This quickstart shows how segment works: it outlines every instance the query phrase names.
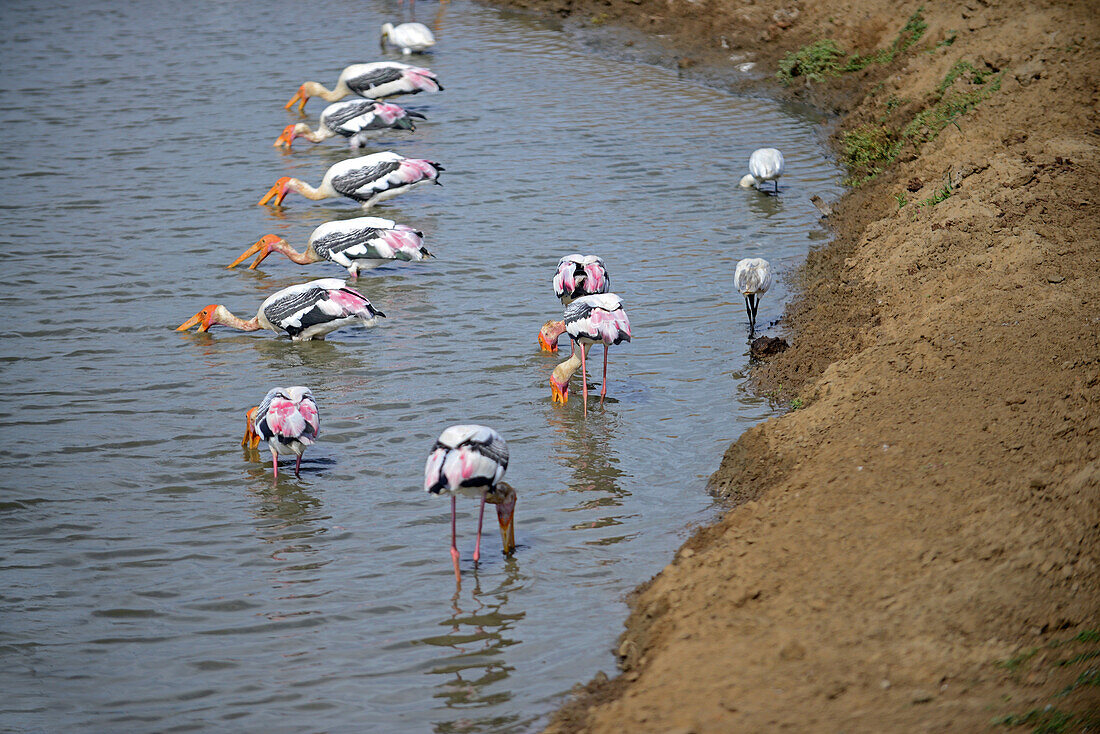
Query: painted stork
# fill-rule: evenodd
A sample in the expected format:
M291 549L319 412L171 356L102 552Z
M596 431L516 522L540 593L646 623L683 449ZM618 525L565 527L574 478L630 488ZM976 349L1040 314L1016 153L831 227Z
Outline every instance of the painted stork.
M586 413L587 399L586 353L594 343L604 343L603 382L600 395L602 400L606 394L607 349L612 345L631 341L631 327L620 297L613 293L580 296L565 308L563 322L550 322L543 327L542 338L552 345L562 333L566 331L575 343L574 353L568 359L557 366L551 375L552 401L566 403L568 399L568 384L570 378L579 366L582 372L582 387Z
M292 148L293 139L300 137L316 144L338 135L348 139L350 147L363 147L371 133L388 129L415 130L413 118L426 119L423 114L406 110L398 105L369 99L354 99L330 104L320 114L316 132L305 123L288 124L273 144L274 147Z
M246 414L246 433L240 445L255 449L262 440L266 440L271 451L274 479L278 477L278 454L296 454L295 476L300 478L300 467L303 454L307 446L314 444L319 434L319 423L318 406L309 388L304 386L272 388L259 405L248 410Z
M744 296L750 327L750 334L754 332L757 312L760 296L768 291L772 282L772 276L769 262L761 258L747 258L739 261L736 267L734 278L737 290Z
M579 296L605 293L610 290L610 277L603 260L598 256L575 253L559 259L557 271L553 279L555 293L563 305L568 305ZM556 338L553 342L546 341L543 332L563 326L563 322L550 320L539 332L538 341L543 351L557 352ZM558 334L563 333L563 328Z
M452 534L451 552L456 579L460 584L459 557L456 542L456 500L458 494L481 498L477 537L473 559L476 563L480 558L480 543L485 502L495 504L502 538L504 554L511 554L515 548L513 520L516 495L514 489L501 481L508 466L509 456L507 445L499 433L485 425L453 425L442 432L426 461L424 489L435 495L446 493L451 494Z
M296 263L306 265L328 260L346 268L352 281L357 280L359 273L393 261L420 261L433 256L422 244L423 233L405 225L397 224L391 220L375 217L360 217L352 219L328 222L317 227L310 236L304 253L294 250L284 239L274 234L265 235L227 267L233 268L254 254L259 253L249 269L254 270L271 252L279 252Z
M759 187L767 180L774 181L774 191L778 194L778 179L785 171L783 154L778 150L773 148L756 149L751 155L749 162L749 173L740 180L739 185L743 188Z
M385 61L349 65L340 74L336 85L331 91L315 81L307 81L301 85L296 93L284 107L289 110L295 103L299 102L299 112L303 112L306 103L310 97L319 97L329 102L335 102L351 94L375 100L403 94L416 94L422 92L436 92L444 90L435 74L428 69L397 62Z
M401 49L403 55L409 55L413 53L421 53L435 45L436 41L433 32L425 25L418 22L406 22L395 26L389 22L381 26L381 47L385 51L387 42Z
M323 340L327 334L343 326L359 322L364 326L374 326L377 317L385 317L384 313L374 308L368 299L338 279L320 279L307 283L294 285L279 291L265 300L254 318L247 320L238 318L222 305L213 304L206 307L178 327L175 331L186 331L197 324L200 332L205 332L215 324L222 324L243 331L256 331L262 329L286 332L294 341Z
M331 166L324 176L320 186L315 188L307 183L293 177L281 177L257 203L263 205L273 198L278 206L290 191L294 191L312 200L318 200L342 196L358 202L364 210L377 203L389 199L424 183L433 182L438 183L439 173L445 170L441 164L429 160L406 158L396 153L386 151L341 161Z

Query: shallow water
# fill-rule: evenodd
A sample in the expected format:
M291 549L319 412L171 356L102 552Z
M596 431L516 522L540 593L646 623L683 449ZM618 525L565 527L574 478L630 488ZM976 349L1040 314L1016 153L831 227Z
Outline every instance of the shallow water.
M424 229L435 261L368 272L357 287L390 316L373 330L341 330L324 342L297 344L262 333L177 334L171 329L208 303L220 302L246 318L278 287L344 272L328 263L303 268L273 254L256 273L224 267L265 232L277 232L299 248L317 224L363 214L350 204L289 198L281 211L254 205L279 175L295 175L317 184L328 165L350 154L339 141L282 154L270 144L293 116L281 106L306 78L330 85L346 63L380 59L375 28L401 11L381 0L363 2L351 17L344 2L187 3L15 2L0 7L0 122L7 134L0 207L3 304L0 493L0 726L18 730L523 731L538 723L573 684L615 664L610 652L625 612L623 594L664 565L690 525L711 516L705 482L728 442L772 409L740 388L747 350L744 303L731 286L734 264L743 256L766 256L781 272L794 268L820 233L809 195L837 193L837 173L815 137L814 123L765 100L729 96L660 68L593 55L553 28L467 2L417 3L418 18L436 25L440 50L421 61L439 74L446 92L395 100L430 117L416 132L380 138L378 147L444 162L443 187L421 187L370 212ZM608 400L583 416L578 383L566 407L551 405L547 377L558 358L537 352L535 331L561 310L549 285L559 256L576 251L603 255L631 318L635 340L610 351ZM477 503L459 503L464 585L457 595L448 552L449 502L420 491L424 459L441 429L455 422L487 422L507 437L513 458L507 477L518 492L516 556L503 559L491 514L481 567L471 564ZM244 413L273 385L309 384L321 405L322 441L306 454L301 481L287 471L273 488L270 467L239 449ZM751 150L764 144L783 149L789 170L780 198L735 188ZM777 319L785 293L782 280L762 302L760 323ZM307 107L311 124L325 104L315 99Z

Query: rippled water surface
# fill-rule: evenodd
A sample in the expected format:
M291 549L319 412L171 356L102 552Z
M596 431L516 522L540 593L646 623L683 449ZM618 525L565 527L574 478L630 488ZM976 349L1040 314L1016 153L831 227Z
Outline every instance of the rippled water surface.
M343 271L327 263L305 268L273 255L254 273L224 267L267 231L300 246L321 222L361 215L352 205L290 197L281 211L254 205L280 174L318 182L326 167L350 154L339 141L282 153L270 144L293 116L281 106L306 78L330 85L346 63L378 59L377 26L403 12L383 0L147 3L8 1L0 7L0 122L5 132L0 205L3 310L0 484L0 727L44 731L524 731L537 724L573 684L615 664L610 652L625 613L624 593L666 564L688 525L710 516L705 482L729 441L771 409L739 388L747 350L743 303L731 287L734 263L746 255L767 256L780 271L793 269L820 232L808 195L836 193L836 172L816 141L813 124L766 100L731 97L662 69L592 55L559 31L462 0L417 3L416 14L438 28L439 51L421 61L439 73L445 92L397 100L431 118L416 133L380 138L379 146L445 163L444 187L422 187L374 210L425 230L435 261L369 272L357 286L390 316L372 330L344 329L323 342L297 344L262 333L178 334L171 329L207 303L220 302L246 318L276 289ZM548 375L558 358L537 352L536 329L560 310L549 283L559 256L576 251L603 255L634 326L634 343L611 349L607 403L551 405ZM509 481L519 492L516 556L503 559L494 526L480 568L471 563L477 503L459 503L464 582L457 595L448 553L449 503L420 491L424 459L442 427L463 421L490 423L510 441ZM244 413L273 385L310 384L322 408L323 440L306 454L301 481L287 472L274 487L269 466L239 449ZM767 143L784 149L789 170L781 198L735 188L751 150ZM775 320L785 294L782 282L762 302L761 323ZM314 99L306 109L313 122L324 104Z

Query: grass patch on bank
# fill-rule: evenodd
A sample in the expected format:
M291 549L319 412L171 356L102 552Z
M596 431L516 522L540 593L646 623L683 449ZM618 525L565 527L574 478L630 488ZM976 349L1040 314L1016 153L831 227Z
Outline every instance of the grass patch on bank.
M1025 712L1002 715L993 719L990 725L1011 728L1025 728L1035 734L1058 734L1062 732L1090 731L1100 727L1100 712L1088 704L1095 699L1095 690L1100 684L1100 670L1093 662L1053 696L1051 703L1033 708ZM1052 640L1043 647L1030 648L996 664L1015 678L1026 671L1043 675L1054 675L1070 666L1079 666L1100 657L1100 650L1092 646L1100 641L1100 633L1096 630L1085 630L1065 640ZM1071 648L1069 657L1063 657L1064 653L1052 652L1067 647ZM1082 645L1090 647L1081 651Z
M833 39L822 39L787 54L779 63L776 77L782 83L789 86L798 76L810 82L823 82L828 77L861 70L872 64L888 64L920 40L928 28L923 16L923 5L910 16L889 47L865 54L854 52L848 55Z
M949 69L944 78L931 93L922 110L902 125L887 125L882 117L878 124L861 126L845 134L842 141L843 159L849 173L845 183L855 187L874 178L894 162L905 148L911 146L915 148L933 140L949 125L959 126L957 121L1000 89L1004 72L996 73L980 70L968 61L960 60ZM922 205L934 205L951 195L949 190L937 192L942 197L935 201L926 200ZM892 112L899 106L887 100L887 113Z

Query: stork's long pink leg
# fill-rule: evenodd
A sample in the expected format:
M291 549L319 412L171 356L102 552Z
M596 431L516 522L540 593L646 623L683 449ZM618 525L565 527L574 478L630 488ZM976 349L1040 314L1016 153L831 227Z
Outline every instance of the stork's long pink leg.
M584 405L584 413L586 416L587 408L587 388L586 365L586 351L585 347L582 343L579 347L581 353L582 369L582 390Z
M608 351L608 347L605 343L603 363L603 378L601 392L600 394L602 402L606 394L606 375Z
M479 561L480 555L480 543L482 531L482 525L485 501L485 495L483 494L482 496L479 513L479 520L477 533L477 537L473 559L475 563Z
M277 479L278 473L278 456L276 452L272 449L273 469L273 479Z
M450 550L453 560L456 582L460 584L461 578L459 568L459 554L456 543L456 496L452 494L452 542Z
M302 460L302 455L298 455L295 466L295 477L300 479L300 467ZM605 370L606 368L606 362L605 363ZM606 354L604 359L606 360Z

